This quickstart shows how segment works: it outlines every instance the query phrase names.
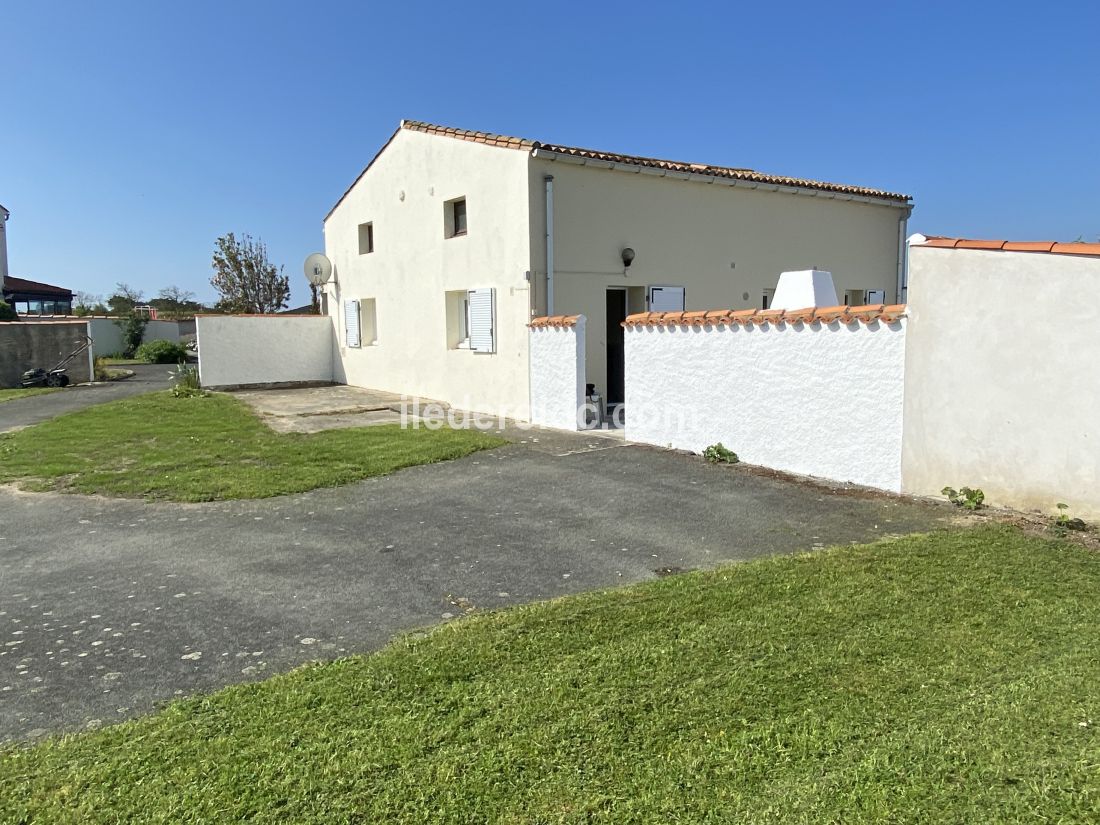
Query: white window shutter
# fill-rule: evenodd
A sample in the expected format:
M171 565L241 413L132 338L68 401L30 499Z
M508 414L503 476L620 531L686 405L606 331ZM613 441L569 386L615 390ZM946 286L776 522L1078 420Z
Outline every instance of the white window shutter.
M344 302L344 309L346 333L346 346L356 348L361 347L360 316L360 306L358 300L349 300Z
M650 290L650 303L649 310L653 312L678 311L685 311L685 287L667 286L652 286Z
M469 335L470 347L474 352L495 353L495 290L491 288L483 288L468 291L469 307Z

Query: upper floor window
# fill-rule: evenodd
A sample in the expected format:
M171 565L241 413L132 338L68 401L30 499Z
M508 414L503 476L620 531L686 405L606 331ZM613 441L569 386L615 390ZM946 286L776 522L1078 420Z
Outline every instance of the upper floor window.
M449 238L467 234L467 215L466 200L464 197L445 202L445 237Z
M373 222L369 222L358 225L359 254L365 254L372 253L374 249Z

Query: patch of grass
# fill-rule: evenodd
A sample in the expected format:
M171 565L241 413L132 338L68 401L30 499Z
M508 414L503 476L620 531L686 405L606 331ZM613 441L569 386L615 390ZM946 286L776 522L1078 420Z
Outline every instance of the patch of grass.
M0 389L0 403L26 397L51 393L60 391L59 388L35 387L25 388Z
M183 501L259 498L345 484L410 466L453 459L505 443L502 439L469 430L402 430L398 425L328 431L315 434L275 434L239 400L223 395L198 398L174 398L170 392L156 392L93 407L0 437L0 482L21 481L24 488Z
M141 365L145 363L144 361L134 358L127 358L120 356L109 356L101 358L104 364L110 366L126 366Z
M174 703L156 715L99 731L0 752L0 820L13 822L586 822L930 822L1097 821L1100 811L1100 668L1095 629L1100 621L1100 556L1065 543L1037 539L1008 528L988 527L767 560L469 618L397 641L376 655L303 668L276 678Z

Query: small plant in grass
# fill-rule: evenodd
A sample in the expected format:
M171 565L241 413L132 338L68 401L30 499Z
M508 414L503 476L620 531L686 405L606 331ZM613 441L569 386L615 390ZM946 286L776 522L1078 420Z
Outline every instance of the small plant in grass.
M959 490L949 487L944 487L941 492L952 504L963 509L974 511L981 509L983 507L985 496L983 491L979 488L972 488L964 486Z
M197 368L180 363L178 371L169 373L175 380L172 390L173 397L184 398L205 397L209 395L209 391L202 389Z
M136 351L135 356L140 360L148 363L165 364L175 364L185 361L187 353L185 348L179 343L163 340L157 340L142 344Z
M738 463L739 459L736 453L729 449L720 442L709 446L704 450L703 455L704 459L709 463L715 464L724 463L729 464Z
M1056 506L1058 513L1053 522L1052 528L1056 535L1061 536L1065 536L1069 530L1080 531L1086 530L1088 526L1084 520L1076 517L1071 517L1068 513L1069 504L1058 502Z
M104 356L97 356L94 361L94 381L110 381L110 370L106 367Z

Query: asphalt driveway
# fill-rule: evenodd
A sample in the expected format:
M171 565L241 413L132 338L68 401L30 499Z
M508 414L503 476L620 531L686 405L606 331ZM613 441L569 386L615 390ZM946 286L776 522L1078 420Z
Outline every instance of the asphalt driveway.
M107 724L151 710L168 699L286 670L308 660L375 650L399 632L479 610L649 579L669 569L685 569L935 528L954 515L941 507L877 496L860 496L772 478L737 467L712 467L695 457L577 436L579 452L544 449L535 439L442 465L418 467L342 488L261 501L183 505L26 493L0 487L0 742Z
M0 433L18 429L97 404L160 389L167 389L171 383L169 372L173 368L169 365L143 365L127 366L135 373L133 377L123 380L97 384L73 386L58 392L12 400L0 404Z

